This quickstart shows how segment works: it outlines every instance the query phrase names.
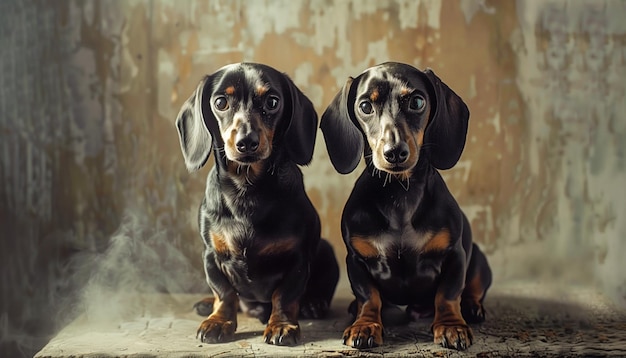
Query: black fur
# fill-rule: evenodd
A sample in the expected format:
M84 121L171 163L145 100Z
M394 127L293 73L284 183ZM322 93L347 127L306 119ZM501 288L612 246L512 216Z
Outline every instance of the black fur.
M316 318L324 316L329 308L338 278L339 270L332 248L328 242L320 238L320 221L316 211L306 194L299 165L308 164L312 158L317 126L317 116L310 101L287 76L266 65L243 63L227 66L204 78L190 98L183 106L176 121L184 159L189 170L195 170L203 166L210 154L214 152L215 164L208 176L206 190L199 214L200 234L205 245L204 260L207 281L216 298L196 305L198 311L211 312L198 329L198 337L204 342L223 342L233 339L237 323L237 307L268 324L263 335L267 343L283 345L295 344L301 335L297 316Z
M437 169L448 169L455 165L463 151L468 126L469 112L464 102L430 70L424 72L406 64L385 63L367 70L354 79L350 78L322 116L321 127L332 163L339 173L348 173L354 170L364 154L366 167L356 184L344 208L342 219L342 234L348 251L347 262L348 275L356 301L350 306L356 321L344 331L344 343L357 348L365 348L383 344L382 307L390 305L407 305L407 315L413 318L434 316L432 328L435 342L447 347L464 349L472 343L472 329L466 324L484 320L483 298L491 282L491 273L485 257L472 240L469 222L448 190Z

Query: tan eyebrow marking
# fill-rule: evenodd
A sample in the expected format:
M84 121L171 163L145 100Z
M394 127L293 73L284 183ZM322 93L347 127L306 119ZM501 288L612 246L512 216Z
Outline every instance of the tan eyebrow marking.
M270 88L266 85L261 85L263 86L258 86L255 91L255 93L259 96L261 96L266 93L269 89Z
M235 91L235 87L234 86L230 86L225 89L225 93L228 95L233 95Z
M404 96L410 93L411 91L412 90L406 87L402 87L400 92L401 96Z
M372 93L370 95L370 99L372 102L376 102L379 96L379 94L378 89L374 89Z

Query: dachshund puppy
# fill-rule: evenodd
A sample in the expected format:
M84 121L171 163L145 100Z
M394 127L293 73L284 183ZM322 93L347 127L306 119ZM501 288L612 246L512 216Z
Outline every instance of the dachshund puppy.
M332 248L328 242L320 238L320 219L305 191L302 174L298 166L308 164L312 158L317 126L317 115L311 102L286 75L266 65L249 63L227 65L203 79L189 99L184 103L176 121L182 151L187 168L192 172L202 167L213 151L215 163L208 176L205 194L199 210L200 235L205 245L203 258L207 282L214 295L212 312L201 324L197 332L199 339L205 343L225 342L233 339L237 324L238 308L267 324L264 333L265 342L278 345L295 345L300 337L299 315L309 318L322 317L327 312L338 280L339 268Z
M347 266L350 284L357 301L351 305L356 321L344 331L344 343L355 348L373 347L383 344L383 328L380 309L385 305L406 305L409 316L415 318L435 315L431 326L435 343L462 350L471 345L473 334L467 323L484 321L483 299L491 281L491 272L484 255L472 241L469 223L437 171L453 167L459 159L465 144L469 112L463 101L430 70L423 72L409 65L397 63L385 63L368 69L356 78L350 78L322 116L321 127L332 164L339 173L345 174L354 171L364 154L367 167L359 178L344 208L342 219L342 235L348 251Z

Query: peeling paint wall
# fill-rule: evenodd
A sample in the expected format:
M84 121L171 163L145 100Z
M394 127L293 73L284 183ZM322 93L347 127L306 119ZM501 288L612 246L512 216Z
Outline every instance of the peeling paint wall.
M517 9L519 27L511 37L511 43L518 61L516 80L525 108L524 120L528 122L524 162L530 179L526 186L527 198L541 190L541 195L524 202L540 214L536 216L539 240L544 241L550 260L584 280L586 273L620 304L626 307L626 275L620 262L626 245L626 228L623 219L626 214L626 192L622 187L626 180L625 163L626 136L625 67L625 44L626 26L621 19L626 9L624 1L588 2L560 2L543 3L519 2ZM520 222L520 226L533 227L531 222ZM561 260L570 264L562 266Z
M126 2L86 1L3 1L0 5L0 67L0 175L1 279L0 346L32 351L54 327L51 322L40 322L41 313L50 310L67 313L65 294L86 284L89 292L103 293L91 284L101 281L115 265L118 253L125 253L124 260L158 267L160 256L173 274L162 281L143 272L132 272L136 280L126 280L123 289L147 288L137 282L154 281L154 291L205 290L195 218L210 164L198 173L189 174L184 167L173 122L179 109L203 75L231 62L250 61L267 63L289 74L321 112L346 80L374 64L390 60L431 68L469 104L471 116L467 146L458 166L442 174L473 224L474 237L490 258L497 283L507 279L564 280L573 284L596 285L626 308L626 277L619 262L626 247L626 192L622 188L626 178L625 64L626 4L622 1L488 1L482 0L396 1L167 1L147 0ZM312 165L303 169L307 189L323 220L323 234L332 240L342 264L345 253L339 231L340 212L358 173L342 176L332 170L320 132Z

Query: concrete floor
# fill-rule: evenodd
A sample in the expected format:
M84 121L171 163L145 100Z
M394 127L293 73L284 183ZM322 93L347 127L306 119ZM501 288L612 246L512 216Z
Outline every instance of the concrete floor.
M485 323L473 326L475 338L473 345L464 353L442 348L433 344L428 320L386 327L384 347L359 351L342 345L341 336L344 329L351 322L346 310L351 295L344 288L339 291L333 304L331 317L323 321L301 320L302 340L296 347L276 347L262 342L263 325L256 320L240 315L235 341L223 344L203 344L195 338L196 329L202 319L191 310L192 304L202 296L184 295L142 296L133 301L133 305L142 307L141 312L130 318L101 315L83 315L62 330L35 357L212 357L276 357L299 356L337 357L348 356L379 357L395 357L411 355L443 357L558 356L626 356L626 315L614 307L607 298L588 288L574 287L555 287L549 284L519 283L495 285L486 299L487 319Z

